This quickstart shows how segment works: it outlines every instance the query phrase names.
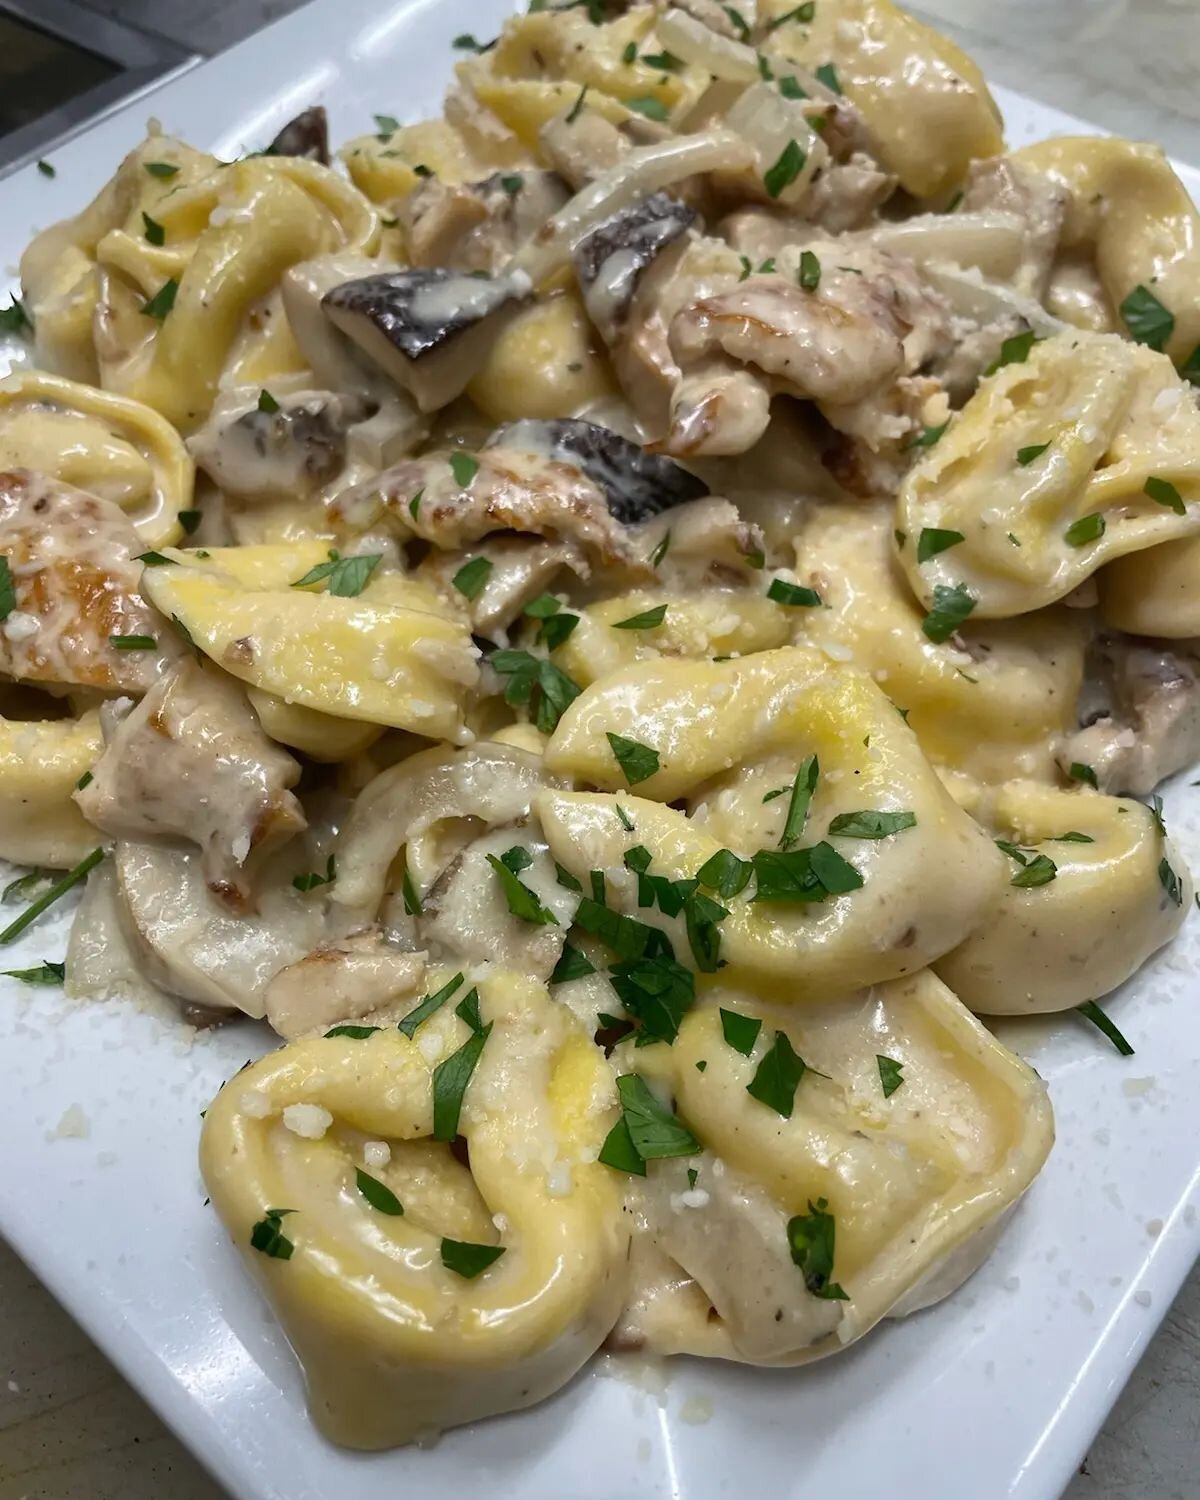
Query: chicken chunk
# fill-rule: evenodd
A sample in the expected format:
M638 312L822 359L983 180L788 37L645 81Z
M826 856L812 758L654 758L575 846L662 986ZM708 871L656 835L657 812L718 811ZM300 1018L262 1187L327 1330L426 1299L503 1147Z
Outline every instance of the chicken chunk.
M427 954L405 951L387 942L378 929L368 928L324 945L280 970L265 989L266 1018L277 1033L288 1040L341 1023L355 1023L399 1008L406 1012L414 1003L424 979Z
M1046 290L1057 249L1069 195L1065 187L1031 168L1001 156L973 162L970 168L962 206L964 211L992 209L1017 215L1023 224L1021 264L1014 281L1019 290L1042 300Z
M164 836L188 841L200 847L207 888L236 910L247 907L251 897L246 871L248 857L277 847L307 825L300 804L289 790L301 774L296 760L264 734L239 685L223 675L188 658L163 677L124 718L115 704L104 710L106 747L88 785L74 794L87 820L112 837L133 840Z
M460 550L499 530L532 533L551 541L575 543L596 559L645 569L623 526L611 515L602 490L573 465L521 449L494 446L472 457L460 452L435 452L394 465L366 484L341 494L329 508L334 523L360 532L382 519L403 535L421 538L446 551Z
M149 690L184 649L180 638L139 593L142 544L131 522L116 505L30 470L19 469L0 474L0 553L7 558L15 604L0 627L0 672L21 681L139 695Z
M414 266L497 273L511 257L568 199L568 188L554 172L526 169L519 172L499 173L470 185L450 185L433 176L402 202L397 216L407 235L409 257Z

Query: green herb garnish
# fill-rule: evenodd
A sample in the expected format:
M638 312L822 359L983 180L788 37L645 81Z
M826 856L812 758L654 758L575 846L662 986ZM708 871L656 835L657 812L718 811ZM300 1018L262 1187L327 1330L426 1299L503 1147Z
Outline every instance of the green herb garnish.
M359 1192L376 1211L388 1216L402 1216L404 1212L402 1204L393 1191L384 1184L361 1169L356 1169L356 1184Z

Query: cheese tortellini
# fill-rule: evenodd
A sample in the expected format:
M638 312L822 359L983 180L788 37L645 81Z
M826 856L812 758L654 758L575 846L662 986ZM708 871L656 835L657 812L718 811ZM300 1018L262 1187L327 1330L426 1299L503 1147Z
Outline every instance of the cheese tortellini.
M319 105L232 163L153 131L80 212L33 235L6 327L31 355L0 386L0 856L36 869L5 886L10 938L86 877L65 958L10 973L83 999L130 993L203 1026L239 1017L279 1045L222 1085L200 1128L200 1166L215 1209L303 1365L313 1420L333 1442L371 1451L543 1401L604 1346L789 1367L826 1355L953 1292L985 1256L1051 1149L1053 1088L989 1032L986 1017L1079 1010L1124 1052L1151 1022L1132 992L1097 1008L1176 934L1193 904L1185 831L1157 784L1200 757L1200 342L1195 209L1159 152L1097 137L1005 150L997 106L971 60L889 0L567 4L551 0L455 58L441 117L390 118L331 153Z

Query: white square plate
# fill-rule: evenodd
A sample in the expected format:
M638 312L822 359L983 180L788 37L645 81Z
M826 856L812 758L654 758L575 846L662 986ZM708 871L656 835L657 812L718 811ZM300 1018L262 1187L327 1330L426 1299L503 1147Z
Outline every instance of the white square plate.
M1076 1016L1005 1032L1050 1082L1060 1141L983 1271L935 1310L881 1329L840 1357L799 1372L768 1372L691 1360L591 1369L543 1407L450 1434L433 1448L359 1457L327 1446L308 1423L295 1362L205 1200L195 1161L200 1112L224 1079L268 1044L263 1029L241 1023L199 1036L118 1003L77 1005L5 980L0 996L0 1230L150 1402L239 1500L415 1500L472 1489L528 1500L608 1500L629 1496L708 1500L728 1494L922 1496L924 1500L1049 1500L1060 1493L1200 1250L1200 1085L1193 989L1200 938L1194 918L1174 945L1149 965L1110 1007L1137 1050L1124 1060ZM0 263L13 267L31 230L82 207L136 142L151 111L168 130L226 157L262 146L287 118L315 100L328 106L335 141L369 129L373 110L411 119L438 113L458 31L490 35L511 7L502 0L320 0L57 150L53 181L29 168L4 183ZM1013 143L1089 127L1013 93L997 91ZM1200 867L1200 797L1181 777L1165 798L1173 831L1194 867ZM66 912L2 955L14 967L65 952ZM1200 174L1184 173L1195 195Z

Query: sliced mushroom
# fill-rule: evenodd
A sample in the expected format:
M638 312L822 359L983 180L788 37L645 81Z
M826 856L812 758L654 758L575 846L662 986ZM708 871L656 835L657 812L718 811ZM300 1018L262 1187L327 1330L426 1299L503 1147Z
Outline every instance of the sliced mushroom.
M714 495L682 505L637 528L637 547L646 556L659 555L656 573L665 586L676 588L747 581L760 572L765 560L766 542L760 526L744 520L737 507L728 500Z
M961 207L965 211L998 211L1014 216L1020 225L1021 260L1019 269L1012 279L1020 290L1039 298L1045 293L1058 246L1070 194L1063 184L1025 164L1002 156L972 162Z
M316 161L326 166L330 165L327 115L323 106L310 106L282 127L267 149L266 155L298 157Z
M482 557L489 565L484 583L477 594L466 601L474 633L490 636L508 626L535 597L544 592L565 568L584 579L591 572L585 554L576 546L527 537L499 535L484 539L463 552L432 551L417 570L415 577L434 580L446 593L454 589L453 578L464 565ZM461 600L461 590L451 596Z
M277 857L258 894L258 909L254 913L235 915L209 892L200 854L175 846L118 842L112 854L121 924L150 983L184 1000L218 1012L240 1011L257 1019L264 1014L266 985L277 971L315 949L325 935L325 910L319 893L302 894L292 887L286 856Z
M440 836L442 828L466 826L477 833L481 827L511 824L528 817L533 795L554 779L545 776L540 755L486 741L462 751L439 748L421 752L381 772L360 793L338 841L337 860L341 874L330 895L335 903L360 913L362 921L372 921L387 890L389 872L400 850L407 847L407 868L419 900L462 846L461 838L448 845Z
M205 880L214 894L238 910L250 899L245 864L253 852L260 858L307 825L299 803L289 790L301 774L297 762L264 734L238 683L187 658L171 669L124 718L109 704L103 714L107 744L88 784L74 795L87 820L109 835L124 839L179 837L200 846Z
M398 463L368 481L339 494L328 507L332 523L361 533L383 519L402 535L420 537L447 551L462 549L497 531L531 532L548 540L576 543L599 561L645 567L630 542L625 528L610 511L603 491L573 462L562 462L524 448L499 446L483 448L475 459L457 452L432 453Z
M532 282L522 271L495 278L461 274L441 268L422 268L373 275L339 285L326 293L321 302L330 320L400 386L415 398L422 411L434 411L460 395L486 358L504 325L528 296Z
M609 428L581 420L536 421L528 419L497 429L487 447L524 450L579 469L604 493L610 512L625 525L633 525L679 504L707 495L709 487L696 475L671 460L655 454Z
M363 397L311 390L274 394L265 409L259 390L237 389L221 396L204 425L187 442L195 461L227 495L246 500L309 495L331 481L346 465L348 429L367 418L371 409Z
M277 1033L289 1040L315 1030L378 1016L403 1001L405 1010L418 992L425 976L426 954L405 951L389 943L377 929L372 928L349 934L337 942L325 944L280 970L267 985L264 998L266 1018Z
M639 277L664 248L683 235L696 220L695 210L664 192L658 192L600 223L579 242L574 253L575 269L589 316L608 343L615 342L631 305Z
M1200 642L1154 642L1114 634L1099 637L1090 651L1081 711L1084 727L1064 741L1056 759L1070 775L1074 766L1090 767L1101 790L1145 797L1167 777L1200 757Z
M0 473L0 553L7 557L16 603L0 630L0 671L17 680L140 695L152 686L184 648L176 633L140 595L141 565L134 559L144 548L129 518L114 504L25 468Z
M541 836L523 824L492 829L466 846L441 874L423 900L423 913L418 925L422 941L441 947L461 963L494 962L543 982L548 979L562 953L566 933L580 897L556 882L555 865ZM513 913L499 874L491 863L517 847L531 860L519 873L520 884L532 893L554 921L531 921Z

